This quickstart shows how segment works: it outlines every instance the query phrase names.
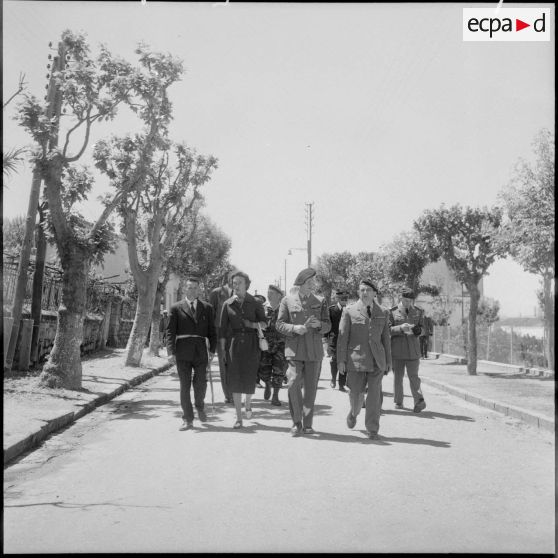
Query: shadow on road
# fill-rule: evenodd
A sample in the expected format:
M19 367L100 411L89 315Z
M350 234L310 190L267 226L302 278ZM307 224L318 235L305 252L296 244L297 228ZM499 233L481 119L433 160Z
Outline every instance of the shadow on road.
M140 401L132 401L120 402L114 405L115 409L111 410L112 414L119 415L112 420L133 419L141 419L143 420L155 418L161 415L155 411L163 407L176 406L176 401L168 399L148 399Z
M472 417L461 415L454 415L443 413L431 411L423 411L419 413L414 413L411 408L405 408L400 410L388 410L382 409L382 414L389 415L402 415L411 414L414 416L421 418L432 419L437 418L449 420L455 420L471 422L476 422Z

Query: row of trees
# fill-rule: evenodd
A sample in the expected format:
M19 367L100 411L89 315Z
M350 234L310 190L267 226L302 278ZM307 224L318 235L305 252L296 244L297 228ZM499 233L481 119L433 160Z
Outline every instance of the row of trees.
M54 345L41 374L41 383L51 387L80 388L82 374L79 348L83 334L87 281L92 265L115 247L115 215L127 243L130 268L137 290L136 316L126 350L126 365L139 366L150 325L159 319L160 300L170 273L183 271L206 273L222 265L231 243L200 211L203 206L203 189L217 167L217 158L199 154L185 143L169 138L169 126L173 117L169 88L179 80L184 72L182 62L169 54L154 52L141 43L136 50L137 64L132 64L114 55L104 45L97 56L92 56L84 34L63 31L51 74L51 87L44 103L27 94L19 105L16 118L36 142L32 157L35 187L44 182L45 219L42 228L56 248L62 273L62 296ZM88 198L95 180L91 170L78 162L88 156L98 170L109 179L109 190L102 199L103 208L95 222L88 222L80 211L80 204ZM138 132L111 136L90 145L91 130L102 121L112 121L123 106L131 110L138 118ZM21 273L26 274L32 236L26 229L22 249ZM18 330L23 292L15 291L19 297L14 304L14 336ZM205 258L206 268L200 269L197 251L211 252L207 246L213 246L213 256ZM34 226L37 204L31 201L27 222Z
M381 247L378 253L362 252L355 255L346 252L321 255L316 261L317 275L322 293L329 298L333 288L347 288L355 297L359 278L364 275L375 278L383 297L387 297L394 303L402 286L433 295L441 307L439 285L420 283L426 264L444 259L457 281L466 287L470 297L466 345L467 351L468 373L474 375L477 367L477 322L493 322L499 309L494 301L481 300L479 283L496 259L511 256L527 271L541 277L541 288L539 294L545 325L545 354L549 367L554 369L554 283L555 271L554 248L554 205L555 201L554 178L555 143L553 134L544 128L536 135L533 145L535 158L534 163L519 159L511 181L499 196L499 204L489 208L464 207L457 205L424 211L414 222L412 231L401 233L390 243Z

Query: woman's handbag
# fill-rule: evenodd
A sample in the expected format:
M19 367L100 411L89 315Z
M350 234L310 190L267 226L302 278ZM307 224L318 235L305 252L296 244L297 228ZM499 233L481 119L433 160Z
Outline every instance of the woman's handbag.
M257 330L258 332L259 346L261 351L266 351L270 348L269 347L267 340L266 340L264 335L260 324L258 322L258 326Z

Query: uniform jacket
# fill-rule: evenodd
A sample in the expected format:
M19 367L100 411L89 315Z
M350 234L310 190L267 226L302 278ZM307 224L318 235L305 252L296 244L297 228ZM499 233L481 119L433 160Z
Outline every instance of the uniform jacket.
M330 332L326 336L329 341L329 345L331 349L336 350L337 340L339 332L339 326L343 308L340 308L338 304L330 306L328 310L330 318L331 324L331 328Z
M209 351L213 354L215 351L217 337L214 322L214 313L211 305L198 299L196 306L196 315L194 316L190 307L185 299L171 306L166 339L168 355L175 355L177 360L192 360L195 355L195 343L203 342L205 346L205 340L200 340L192 338L175 339L179 335L198 335L209 339Z
M419 336L423 328L423 311L416 307L410 307L407 314L401 303L390 309L390 321L392 358L395 359L409 360L420 359L421 355L420 347ZM409 335L402 332L401 327L405 322L414 325L419 325L421 329L418 333L413 333Z
M368 317L366 305L359 300L355 303L347 306L342 313L337 344L337 361L346 363L346 371L369 372L374 369L374 360L382 371L387 371L392 365L390 332L389 323L389 310L381 306L375 301L371 306L371 318Z
M304 361L322 361L323 355L322 336L330 331L331 326L328 309L324 298L311 294L302 301L298 293L283 298L280 304L276 327L277 331L286 336L285 343L285 357L288 359ZM318 318L321 322L321 328L311 328L303 335L294 334L294 325L304 325L305 321L312 315Z
M223 285L212 290L209 295L209 302L213 308L215 319L215 327L219 329L219 325L222 308L224 302L231 297L232 291L227 286Z

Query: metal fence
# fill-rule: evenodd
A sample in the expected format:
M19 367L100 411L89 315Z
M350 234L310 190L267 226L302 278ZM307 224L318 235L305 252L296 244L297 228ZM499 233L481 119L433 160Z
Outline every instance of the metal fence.
M527 367L547 368L547 360L544 353L544 340L531 335L516 333L512 330L506 331L499 327L495 326L488 327L483 325L477 327L477 355L478 359ZM434 333L431 339L431 351L461 356L466 356L468 323L461 327L439 326L434 326Z

